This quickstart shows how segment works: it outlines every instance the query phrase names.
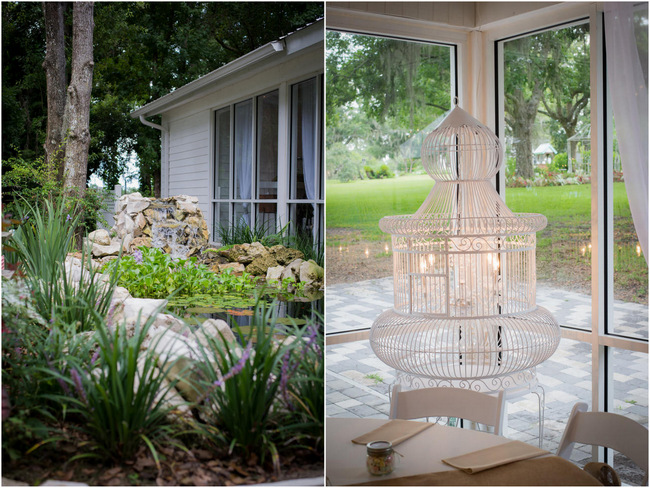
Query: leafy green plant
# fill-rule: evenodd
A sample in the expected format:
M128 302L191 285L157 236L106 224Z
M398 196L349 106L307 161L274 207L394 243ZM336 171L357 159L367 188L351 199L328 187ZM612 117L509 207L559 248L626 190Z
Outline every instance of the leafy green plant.
M281 382L280 367L284 353L289 346L274 342L274 335L282 330L278 325L277 307L259 301L246 335L236 326L234 330L243 347L234 347L218 339L210 339L200 352L202 359L197 366L201 378L200 385L204 393L196 405L203 423L196 423L196 429L205 437L209 444L217 449L226 446L247 456L257 454L263 464L269 454L275 469L279 471L279 454L276 444L278 437L278 412L273 408Z
M156 355L152 346L144 350L143 343L157 314L153 314L144 324L136 323L134 336L128 337L126 323L114 325L101 319L103 323L93 336L99 347L90 361L71 360L67 362L67 371L50 372L63 386L64 393L50 397L65 404L71 413L78 416L80 421L76 427L92 439L92 445L72 459L77 459L86 457L103 458L109 457L117 461L131 459L142 445L147 445L156 460L160 459L156 447L165 441L169 442L174 428L168 418L174 407L164 399L175 383L166 381L166 376L173 363L165 357Z
M83 213L79 212L79 207L64 196L53 202L46 199L43 208L26 203L17 207L22 223L11 236L11 243L18 255L29 288L34 296L35 306L41 316L52 322L77 324L77 331L91 330L96 324L96 312L105 317L109 308L117 277L114 272L106 282L94 269L84 246L79 271L79 280L72 280L70 272L66 272L65 258L72 248L75 230Z
M324 264L324 249L322 244L314 242L313 235L309 232L299 231L294 235L290 235L283 241L283 245L296 249L302 252L305 260L313 260L322 267Z
M554 172L561 171L568 171L568 156L566 152L562 152L564 153L559 153L555 155L552 162L549 166L549 170Z
M255 278L246 273L236 277L230 269L218 274L212 272L203 264L199 264L196 257L185 259L174 259L160 249L141 247L131 256L125 256L106 265L105 269L119 272L118 285L127 288L133 297L140 298L167 298L174 293L174 298L194 297L202 295L218 297L235 293L252 296L256 287Z
M237 244L259 242L268 247L281 243L288 227L287 225L279 229L263 222L258 222L252 229L242 218L238 221L228 225L219 224L218 234L222 245L227 246Z
M52 376L48 372L50 368L58 368L64 358L75 356L90 357L84 344L83 336L75 336L73 325L49 328L47 323L36 310L30 291L22 281L15 279L2 281L2 376L3 394L11 405L8 418L3 421L3 453L14 459L24 456L29 450L33 450L42 444L59 439L53 426L57 420L62 418L64 411L60 402L49 400L46 396L60 390ZM3 398L3 410L6 403Z
M280 392L285 408L288 413L281 431L289 435L291 441L298 441L298 445L321 451L323 447L324 411L324 362L323 353L324 338L319 326L313 322L303 329L294 328L294 333L296 337L292 348L285 351L282 364Z

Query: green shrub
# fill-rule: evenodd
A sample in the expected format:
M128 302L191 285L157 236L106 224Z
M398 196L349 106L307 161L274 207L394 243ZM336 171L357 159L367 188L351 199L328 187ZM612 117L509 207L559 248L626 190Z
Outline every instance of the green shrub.
M370 166L366 165L362 168L365 173L366 178L370 179L374 179L376 178L375 171Z
M37 312L31 293L23 281L15 278L2 280L2 378L3 394L11 405L8 418L3 421L3 454L17 460L39 446L59 439L58 430L53 426L63 417L64 409L60 402L51 400L48 396L61 390L49 372L51 368L59 369L67 357L90 357L82 336L74 335L74 325L53 327ZM3 398L3 410L6 403Z
M107 314L117 278L115 272L105 283L91 265L91 259L84 250L82 254L79 283L73 282L66 273L65 260L67 255L73 248L74 233L83 214L79 210L79 206L60 196L54 203L46 199L42 208L26 203L17 207L22 223L11 236L10 243L16 250L28 286L33 295L36 309L46 320L58 323L76 324L77 331L92 330L96 324L95 311L103 317Z
M376 175L376 177L380 179L385 178L392 178L395 176L393 172L390 169L388 165L384 164L382 165L381 165L379 170Z
M281 372L281 397L287 412L287 417L282 423L281 431L285 433L294 441L298 441L298 446L307 447L322 453L324 439L323 435L324 425L324 366L323 355L324 337L318 324L312 323L301 330L296 328L294 334L297 338L292 348L287 350L283 357Z
M155 354L153 344L145 350L143 344L148 330L154 321L157 314L153 314L144 324L136 323L134 335L129 339L125 323L116 326L97 317L102 323L93 337L98 344L97 353L84 361L72 357L67 363L65 371L55 371L51 373L62 385L64 394L51 396L66 406L71 414L78 416L79 421L76 427L92 439L92 444L71 459L91 457L102 459L109 458L121 462L132 459L141 446L147 445L158 462L157 446L164 442L169 442L174 428L168 418L175 407L164 398L176 383L167 381L166 376L173 364L164 356Z
M568 157L567 153L559 153L554 156L552 163L549 166L549 170L554 172L563 171L568 171Z
M277 449L279 412L274 407L281 382L280 368L283 356L290 346L274 342L274 335L282 331L278 325L277 307L258 302L247 336L236 326L234 330L244 348L233 348L220 339L208 339L208 346L200 348L201 360L197 364L201 379L200 390L204 392L196 405L203 423L197 423L196 428L206 439L211 447L218 449L229 446L230 452L238 451L248 457L254 454L260 457L262 464L270 456L275 469L279 471L279 454Z
M252 228L241 219L237 222L226 226L220 224L218 233L222 245L224 246L247 243L259 242L266 246L273 246L282 242L289 226L279 229L263 223L258 223Z

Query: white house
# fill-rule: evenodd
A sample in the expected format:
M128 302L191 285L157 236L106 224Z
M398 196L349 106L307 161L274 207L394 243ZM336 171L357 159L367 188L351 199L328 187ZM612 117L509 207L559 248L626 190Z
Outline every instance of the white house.
M162 145L161 168L161 197L183 194L196 196L210 228L212 241L219 242L219 227L244 222L252 227L266 225L272 230L291 222L292 231L309 232L322 243L324 194L323 133L324 22L319 20L282 38L265 45L206 75L132 112L132 117L139 117L143 124L155 127L161 131ZM146 117L162 115L161 125L151 123Z

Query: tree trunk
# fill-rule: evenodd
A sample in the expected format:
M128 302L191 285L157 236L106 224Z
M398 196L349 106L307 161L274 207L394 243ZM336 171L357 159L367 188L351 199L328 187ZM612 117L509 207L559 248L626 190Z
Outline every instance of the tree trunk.
M82 194L86 186L88 154L90 142L89 121L90 107L93 73L93 2L75 2L73 8L73 33L72 68L70 84L67 91L64 120L64 126L67 138L65 151L64 168L64 184L67 191L76 188Z
M45 19L46 39L46 53L43 65L46 73L47 105L47 121L46 136L44 145L46 165L49 178L61 180L63 169L64 139L63 122L66 98L66 61L64 37L64 14L65 4L56 2L44 2L43 6Z

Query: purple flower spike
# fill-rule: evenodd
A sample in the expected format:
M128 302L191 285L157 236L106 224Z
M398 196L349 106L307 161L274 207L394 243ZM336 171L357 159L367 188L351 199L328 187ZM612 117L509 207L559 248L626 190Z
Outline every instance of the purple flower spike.
M72 220L71 216L68 214L66 220L66 222L68 222Z
M133 257L136 263L138 264L142 264L143 262L143 255L141 250L137 249L133 252Z
M71 377L74 383L76 392L83 402L85 404L87 404L87 400L85 391L83 388L82 381L80 376L76 369L71 369Z

